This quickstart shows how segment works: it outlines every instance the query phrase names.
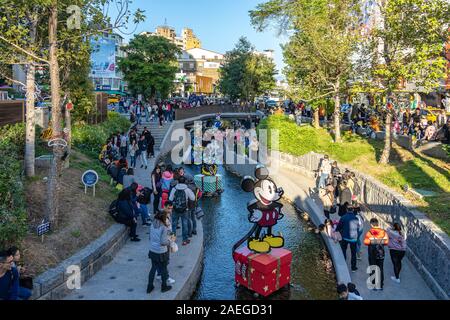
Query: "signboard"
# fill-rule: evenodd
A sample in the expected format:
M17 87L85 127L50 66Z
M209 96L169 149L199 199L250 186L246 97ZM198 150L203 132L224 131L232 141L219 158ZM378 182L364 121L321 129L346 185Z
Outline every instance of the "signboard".
M68 102L66 105L66 109L69 111L71 111L73 108L73 103L72 102Z
M114 78L116 69L116 46L115 41L110 39L102 38L97 39L91 38L91 45L92 49L91 58L91 73L93 77L100 78Z
M44 235L50 231L51 223L45 219L36 227L37 235L40 236L41 236L41 240L43 243L44 239Z
M93 195L95 198L95 186L98 182L99 178L97 173L93 170L89 170L85 172L84 172L82 176L82 182L85 186L85 195L87 192L87 188L89 187L93 187Z

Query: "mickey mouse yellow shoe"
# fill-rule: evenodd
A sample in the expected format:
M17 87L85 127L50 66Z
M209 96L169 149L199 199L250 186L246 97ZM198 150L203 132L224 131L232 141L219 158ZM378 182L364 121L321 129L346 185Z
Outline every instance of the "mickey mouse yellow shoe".
M280 236L274 236L266 235L263 239L263 241L267 243L273 248L280 248L284 246L284 238Z
M259 240L260 239L253 239L248 241L248 248L253 251L257 253L266 253L270 252L270 248L271 246L267 242Z

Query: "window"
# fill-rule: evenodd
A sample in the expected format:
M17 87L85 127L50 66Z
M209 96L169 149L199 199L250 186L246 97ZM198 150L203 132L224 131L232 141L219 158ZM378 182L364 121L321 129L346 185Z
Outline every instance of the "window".
M206 58L206 56L204 55L202 55L202 59L205 60Z
M194 69L195 65L194 67L194 63L189 63L189 67L190 69Z
M183 63L179 63L180 70L181 69L183 69L184 65Z
M120 80L118 79L111 79L113 80L113 84L111 89L120 89Z

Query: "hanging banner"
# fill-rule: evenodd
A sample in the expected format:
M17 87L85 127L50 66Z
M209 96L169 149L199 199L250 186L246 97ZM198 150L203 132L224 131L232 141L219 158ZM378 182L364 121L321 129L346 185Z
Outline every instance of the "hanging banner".
M115 51L116 46L115 41L110 39L102 38L97 39L91 38L91 46L92 50L91 57L91 71L92 77L107 78L115 78L116 62L116 49Z

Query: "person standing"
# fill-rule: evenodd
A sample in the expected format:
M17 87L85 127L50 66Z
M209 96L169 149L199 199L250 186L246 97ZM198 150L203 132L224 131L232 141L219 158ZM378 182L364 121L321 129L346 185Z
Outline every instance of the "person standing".
M326 184L326 181L329 176L331 172L331 166L328 155L325 155L321 162L319 169L319 176L320 176L318 188L324 188Z
M149 131L147 135L146 134L147 146L147 157L149 158L153 158L154 156L154 149L155 141L153 136L150 131Z
M394 223L392 228L388 228L387 231L389 238L389 242L388 247L390 251L390 255L392 263L394 268L394 272L395 276L391 276L392 280L400 285L400 274L402 267L402 259L404 258L406 251L406 238L403 233L401 227L399 223Z
M143 168L145 165L145 170L147 170L148 163L147 162L147 143L144 135L141 135L140 139L138 143L140 159L141 159L141 167L139 168Z
M340 232L342 236L342 240L340 242L344 257L346 260L346 254L348 245L350 245L351 253L351 268L352 272L356 272L358 269L356 265L357 261L356 253L357 251L357 245L358 233L362 228L352 208L349 208L346 214L341 218L337 227L336 231Z
M130 157L130 167L134 169L136 168L136 159L139 148L138 143L137 145L136 140L132 140L132 142L130 146L129 145Z
M340 188L339 195L339 213L338 211L339 216L343 216L346 212L347 206L351 204L352 202L352 195L351 191L348 187L347 184L347 180L345 180L340 183L339 190Z
M159 127L163 127L164 113L163 106L161 105L159 105L158 110Z
M163 210L162 212L157 214L150 228L150 243L149 258L151 259L152 265L148 278L147 292L148 294L152 292L154 288L153 284L156 272L160 270L162 281L161 292L166 292L172 289L172 286L167 285L168 277L169 249L172 243L177 239L172 235L167 222L167 211Z
M385 256L384 246L388 245L389 241L389 237L386 231L379 226L379 222L375 217L370 220L371 229L367 232L365 236L364 243L368 248L368 252L369 266L375 266L379 268L380 279L379 279L375 279L375 285L374 290L383 290L384 282L384 272L383 268ZM375 269L370 276L373 276L374 272L376 274ZM377 280L379 280L378 284Z
M140 103L137 103L136 106L136 110L137 124L140 125L141 125L142 108L141 107Z
M149 104L150 103L145 103L144 108L146 120L146 122L149 122L150 120L151 108Z
M153 214L156 215L156 214L159 210L159 203L161 198L162 190L162 184L161 180L162 178L162 174L161 169L159 165L157 165L152 172L151 177L152 181L153 193L154 197L153 200Z
M320 188L319 193L319 197L322 202L323 206L324 214L327 219L330 219L330 214L334 205L334 189L332 185L333 184L329 184L324 188Z
M127 137L125 133L123 131L120 136L120 153L122 158L126 158L127 156Z
M190 243L189 238L188 240L189 226L188 201L195 201L195 196L193 192L187 187L186 182L186 178L182 176L179 178L178 183L172 190L168 199L173 202L174 210L172 217L172 232L175 233L179 218L181 218L182 226L182 233L183 241L182 245L184 246Z

